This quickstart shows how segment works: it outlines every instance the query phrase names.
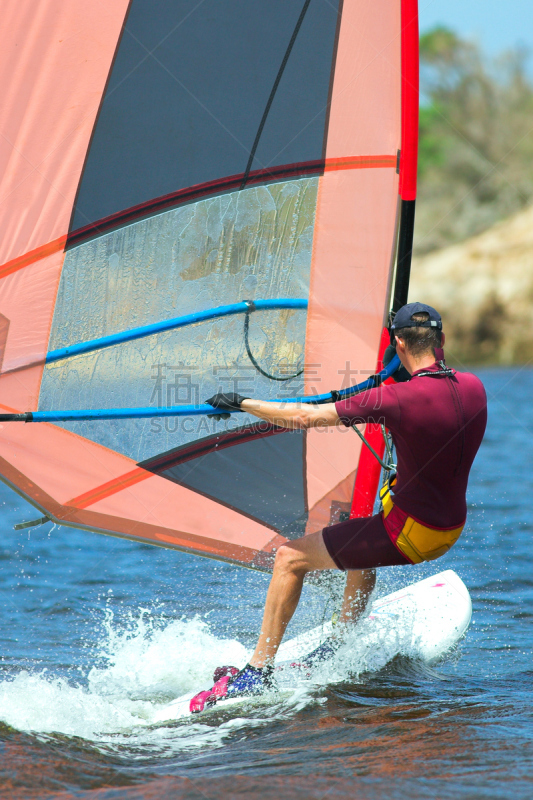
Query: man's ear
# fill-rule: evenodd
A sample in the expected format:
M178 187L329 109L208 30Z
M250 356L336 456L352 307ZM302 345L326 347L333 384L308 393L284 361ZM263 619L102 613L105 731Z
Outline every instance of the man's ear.
M397 352L399 349L402 353L405 352L405 343L397 336L395 336L396 346Z
M441 335L441 347L443 347L445 343L445 337L446 339L444 332L442 332Z

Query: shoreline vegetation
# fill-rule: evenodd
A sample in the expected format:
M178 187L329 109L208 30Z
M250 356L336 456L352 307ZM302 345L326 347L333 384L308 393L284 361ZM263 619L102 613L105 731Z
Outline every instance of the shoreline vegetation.
M460 39L453 31L439 26L421 37L421 94L419 184L410 300L420 300L436 306L444 316L447 338L447 352L451 364L523 364L533 359L533 328L527 324L533 317L533 87L526 71L528 51L518 47L489 61L474 43Z

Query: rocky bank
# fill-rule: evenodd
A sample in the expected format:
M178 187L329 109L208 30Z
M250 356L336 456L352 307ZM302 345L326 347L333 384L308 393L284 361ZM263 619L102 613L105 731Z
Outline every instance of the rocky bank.
M496 225L482 234L461 243L413 260L409 300L426 302L434 306L441 312L447 337L446 352L450 363L518 364L533 361L533 206Z

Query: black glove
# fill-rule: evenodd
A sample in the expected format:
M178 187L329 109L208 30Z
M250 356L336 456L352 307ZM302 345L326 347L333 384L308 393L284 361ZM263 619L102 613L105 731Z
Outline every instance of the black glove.
M223 412L238 411L242 411L241 404L245 399L250 399L242 396L237 393L225 393L219 392L207 400L206 403ZM215 420L227 419L230 417L230 413L220 413L222 414L212 415Z
M404 366L400 364L396 371L391 376L395 382L405 382L410 380L411 376ZM397 354L395 345L389 345L385 351L383 357L383 364L385 368Z

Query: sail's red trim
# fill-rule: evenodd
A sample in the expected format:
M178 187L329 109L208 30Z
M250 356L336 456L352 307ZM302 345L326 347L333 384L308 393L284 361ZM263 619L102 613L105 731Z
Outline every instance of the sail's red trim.
M80 509L84 509L91 505L115 494L148 478L152 477L152 473L140 468L137 468L133 470L92 489L68 501L65 505L69 507L74 507Z
M399 194L403 200L415 200L417 189L417 169L419 122L419 40L418 17L418 0L402 0L401 9L401 67L402 71L401 82L401 151L399 185Z
M63 250L67 241L67 236L65 235L50 242L40 246L35 249L13 259L0 266L0 279L27 266L55 253Z
M356 156L341 158L334 158L326 159L324 170L325 172L352 169L387 168L396 168L397 164L397 155L366 155L364 156Z
M151 473L158 474L173 467L216 451L217 452L233 446L282 433L287 433L288 429L264 422L260 422L232 430L211 435L181 446L139 463L138 466Z
M8 413L17 413L15 414L21 413L21 409L16 409L6 405L0 403L0 409Z
M180 204L195 201L203 197L240 188L245 173L228 176L209 182L188 187L127 209L71 232L68 237L67 247L72 247L94 236L101 235L112 229L132 222L143 217ZM363 155L282 165L277 167L251 171L247 179L247 185L293 178L306 175L319 175L326 171L352 169L396 168L396 155Z
M191 186L132 207L104 218L74 231L69 234L67 245L71 247L79 244L87 239L97 235L101 235L112 229L132 222L143 217L180 204L194 201L202 197L237 189L241 186L244 176L244 172L237 175L228 176L201 184ZM324 161L314 161L301 163L285 165L274 168L253 171L248 175L247 184L269 181L275 181L307 174L322 173L324 166Z

